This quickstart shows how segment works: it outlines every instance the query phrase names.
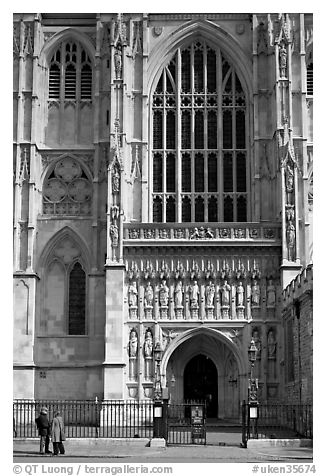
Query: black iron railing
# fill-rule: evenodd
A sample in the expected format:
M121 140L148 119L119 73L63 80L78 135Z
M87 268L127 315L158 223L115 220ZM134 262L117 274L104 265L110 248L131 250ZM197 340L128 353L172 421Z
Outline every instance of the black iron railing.
M69 438L89 438L94 437L105 438L152 437L153 431L153 405L151 401L133 401L111 400L100 401L74 400L15 400L13 407L14 429L14 437L37 437L38 433L35 422L42 406L46 406L48 410L48 416L50 421L52 420L56 411L60 412L63 418L65 424L66 436Z
M244 402L242 405L242 412L243 444L246 440L256 438L260 439L269 438L304 438L313 439L313 410L312 405L306 404L283 404L279 403L271 404L259 404L257 415L258 417L256 421L250 418L248 403Z
M173 403L168 404L167 409L167 421L166 438L168 443L173 445L184 444L193 444L206 445L206 402L189 400L185 402ZM197 408L202 416L202 420L197 422L193 417L192 411Z

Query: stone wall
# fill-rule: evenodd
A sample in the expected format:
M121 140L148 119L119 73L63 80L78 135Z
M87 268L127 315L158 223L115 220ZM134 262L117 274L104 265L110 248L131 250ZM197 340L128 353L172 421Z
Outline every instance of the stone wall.
M285 397L288 403L312 403L313 393L313 297L312 291L313 271L311 264L300 273L296 279L291 282L283 292L283 302L284 306L283 315L283 319L285 330L285 347L289 350L285 353L284 370ZM293 352L289 351L292 346ZM292 321L292 332L290 330Z

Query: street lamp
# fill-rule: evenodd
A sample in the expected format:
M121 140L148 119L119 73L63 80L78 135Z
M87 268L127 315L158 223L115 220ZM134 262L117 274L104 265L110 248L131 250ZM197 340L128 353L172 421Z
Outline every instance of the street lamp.
M154 400L161 400L162 398L161 374L161 372L160 368L162 357L163 351L161 347L161 345L159 341L157 341L154 350L154 357L156 364L155 378L154 395Z
M257 396L258 386L258 379L253 379L253 371L256 359L257 349L254 339L252 339L248 351L248 357L250 364L250 375L248 393L248 437L250 430L250 425L252 429L252 437L257 439L258 435L257 427L258 421L258 400Z
M163 350L159 341L157 341L154 348L154 359L156 363L155 375L154 392L154 399L153 412L154 410L153 419L153 438L160 438L164 437L163 412L162 388L161 381L161 372L160 367L162 359Z
M257 349L254 339L252 339L248 351L248 355L249 361L251 365L250 369L249 390L249 403L252 402L258 402L257 398L258 380L253 378L253 371L256 359Z

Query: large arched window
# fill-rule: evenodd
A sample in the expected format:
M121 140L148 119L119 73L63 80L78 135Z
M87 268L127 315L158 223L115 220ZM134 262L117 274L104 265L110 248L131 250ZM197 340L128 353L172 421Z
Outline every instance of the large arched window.
M245 94L235 69L218 49L210 47L205 41L195 41L186 48L178 49L174 57L163 70L152 98L152 218L154 222L190 222L247 221L248 198L247 115Z

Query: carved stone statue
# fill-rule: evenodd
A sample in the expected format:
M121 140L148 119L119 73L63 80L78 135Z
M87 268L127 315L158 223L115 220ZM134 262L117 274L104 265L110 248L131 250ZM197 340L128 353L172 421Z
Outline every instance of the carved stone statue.
M252 337L255 343L257 350L256 355L256 359L259 360L261 359L261 341L260 337L259 332L256 328L253 332Z
M268 332L267 342L268 352L268 359L271 360L275 360L276 358L276 341L273 329Z
M221 298L222 306L229 306L230 302L230 293L231 287L227 282L227 280L224 280L224 282L222 286L221 287Z
M162 306L167 306L168 304L169 289L167 285L165 280L163 280L160 286L159 297L161 307Z
M134 282L129 285L128 292L128 296L129 306L134 307L138 306L137 305L138 297L138 292L135 280Z
M183 303L183 289L182 282L180 281L177 282L174 293L175 302L175 306L177 307L181 307Z
M276 292L275 287L272 280L269 280L269 282L267 288L267 307L275 307L276 301Z
M148 282L146 287L145 289L144 298L145 306L148 307L152 306L153 304L153 300L154 296L153 287L152 287L150 282Z
M189 289L190 291L190 298L191 304L192 306L196 306L198 304L199 288L197 281L194 281L192 285L191 284Z
M292 222L289 222L289 223L287 227L286 234L288 250L288 258L289 260L293 260L294 258L293 254L294 255L295 239L296 235L295 232L295 228Z
M287 60L287 51L285 46L283 42L280 46L279 53L279 60L280 76L284 78L285 76L286 78Z
M293 192L294 182L294 173L290 166L288 165L287 165L285 173L285 180L286 190L288 194L292 193Z
M215 287L213 283L210 280L209 283L206 287L206 305L209 306L213 306L214 302L215 291Z
M251 289L251 301L254 306L259 306L260 302L260 287L256 280L254 280Z
M199 232L197 227L196 226L190 236L190 239L195 239L199 238Z
M244 288L241 281L239 283L236 289L237 297L237 306L243 306L244 304Z
M117 247L118 245L119 234L118 230L118 226L114 223L113 222L110 226L110 233L112 245L113 247Z
M117 167L115 167L112 174L112 191L115 193L119 192L120 188L120 177L119 172Z
M117 46L114 53L114 60L116 77L117 79L121 79L122 67L122 50L121 45L117 45Z
M130 333L129 340L129 357L135 357L137 356L138 344L138 339L137 332L134 330L136 329L132 329Z
M144 347L144 355L149 358L152 357L153 353L153 339L152 332L149 330L151 329L147 329L145 334Z

